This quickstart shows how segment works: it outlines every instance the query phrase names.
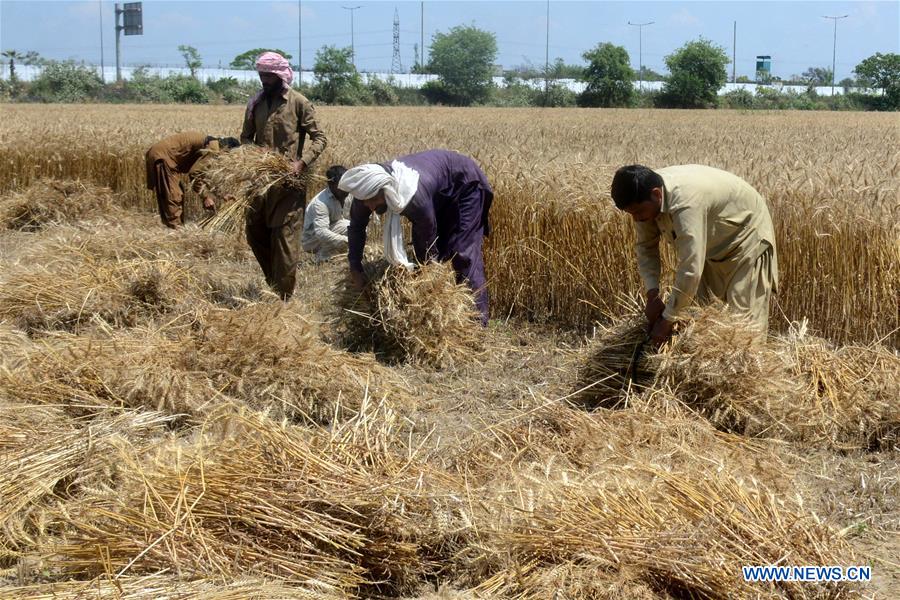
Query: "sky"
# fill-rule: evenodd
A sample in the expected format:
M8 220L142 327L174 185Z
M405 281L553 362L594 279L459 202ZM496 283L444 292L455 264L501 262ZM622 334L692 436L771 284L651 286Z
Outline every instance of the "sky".
M395 8L399 14L401 59L406 70L414 63L414 46L422 40L422 11L424 7L424 40L427 48L435 31L445 32L456 25L473 25L497 34L499 64L506 68L529 64L544 66L548 6L546 1L450 1L400 2L354 0L339 2L244 0L147 0L143 2L144 36L122 36L122 65L183 65L177 47L180 43L197 47L206 67L225 67L238 54L255 47L278 47L298 57L298 30L302 35L302 60L305 70L312 67L316 50L325 45L351 46L351 12L343 7L354 7L353 37L357 67L362 71L389 71L392 59L392 31ZM664 57L685 43L702 36L722 46L732 57L734 25L737 21L736 75L754 76L756 54L772 55L772 74L786 78L812 67L831 67L834 22L822 16L849 15L837 22L837 81L847 77L861 60L877 52L900 53L900 0L823 2L819 1L613 2L550 0L549 59L561 58L568 63L582 64L581 54L603 41L626 47L635 68L641 59L645 66L664 73ZM114 4L100 0L73 1L0 0L0 50L38 51L43 57L99 64L101 31L106 66L115 63ZM628 22L654 22L642 28L629 26Z

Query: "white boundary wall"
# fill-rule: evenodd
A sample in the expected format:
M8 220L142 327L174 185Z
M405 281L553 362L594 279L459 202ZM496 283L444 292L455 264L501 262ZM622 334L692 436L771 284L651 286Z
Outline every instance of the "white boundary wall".
M438 79L436 75L418 74L362 73L363 78L374 78L385 81L393 79L394 84L406 88L421 88L426 82ZM243 82L258 82L258 77L256 71L219 68L200 68L197 75L201 81L214 80L231 77ZM779 84L768 86L760 86L750 83L727 83L718 91L720 95L739 89L744 89L754 94L758 86L785 92L791 91L801 93L807 90L807 86L783 86ZM174 74L189 75L189 70L183 67L149 66L144 68L148 74L164 77ZM15 65L16 75L20 80L31 81L41 74L42 66ZM559 79L554 82L580 94L586 88L586 83L573 79ZM116 71L114 66L105 66L103 71L105 82L115 81ZM642 84L644 90L660 90L664 84L658 81L646 81ZM301 81L306 84L315 84L314 72L304 70ZM521 82L536 89L542 89L545 83L541 78ZM831 86L820 86L814 88L819 96L831 96ZM0 79L9 79L8 61L0 64ZM129 80L138 67L122 67L122 75L124 79ZM499 87L505 87L505 78L494 76L493 81ZM844 89L840 86L834 86L834 95L843 95ZM871 90L860 88L856 91L879 94L879 90ZM86 65L95 69L99 75L100 66ZM636 89L640 87L640 82L635 81L634 85ZM299 81L295 71L295 82Z

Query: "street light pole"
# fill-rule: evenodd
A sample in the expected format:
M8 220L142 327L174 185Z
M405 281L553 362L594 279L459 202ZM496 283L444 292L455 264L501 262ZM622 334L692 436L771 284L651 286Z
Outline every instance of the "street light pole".
M833 59L832 68L831 95L833 99L834 96L834 91L836 75L836 31L837 21L840 19L846 18L850 15L842 15L840 16L823 16L823 18L832 19L834 23Z
M647 26L656 23L652 21L643 23L633 23L629 20L627 25L639 27L639 81L640 91L643 92L643 75L642 52L642 30L643 26Z
M351 19L351 55L354 68L356 68L355 59L354 27L354 11L362 7L360 6L356 6L352 7L342 6L343 9L350 11Z

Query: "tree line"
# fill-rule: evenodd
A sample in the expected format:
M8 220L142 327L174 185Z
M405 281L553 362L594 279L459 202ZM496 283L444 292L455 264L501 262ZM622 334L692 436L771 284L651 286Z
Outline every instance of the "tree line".
M900 55L876 53L855 67L856 78L840 82L847 93L837 97L818 97L814 88L832 83L833 74L829 68L811 67L788 83L801 83L808 89L801 93L782 93L771 87L757 87L756 95L742 88L719 96L718 92L728 80L727 66L731 62L724 48L702 38L688 42L665 57L667 76L642 67L644 72L635 72L626 48L605 42L583 53L585 66L566 64L559 58L545 69L526 65L501 72L496 65L497 45L495 34L472 26L460 26L433 35L428 64L417 64L413 71L437 76L419 89L402 88L391 81L363 77L355 68L351 49L325 45L316 54L314 66L315 84L298 86L311 100L325 104L352 105L442 104L451 105L712 108L720 106L728 108L863 109L900 110ZM228 103L245 102L259 87L230 77L202 83L196 75L203 62L198 49L184 44L178 47L190 75L154 76L146 69L138 69L129 81L106 86L91 68L69 62L44 61L36 54L7 50L1 54L9 63L10 80L0 82L0 99L54 102L82 102L86 101ZM236 56L230 66L236 69L253 69L258 55L271 49L291 60L291 54L276 48L254 48ZM44 65L43 73L30 84L17 80L15 63ZM635 89L635 80L662 81L662 89L645 92ZM577 79L586 85L580 94L559 83L562 79ZM850 93L852 86L880 90L878 94ZM503 75L505 85L495 86L493 77Z

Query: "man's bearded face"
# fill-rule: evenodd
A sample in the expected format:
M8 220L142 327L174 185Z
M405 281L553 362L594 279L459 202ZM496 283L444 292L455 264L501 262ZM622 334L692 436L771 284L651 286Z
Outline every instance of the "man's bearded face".
M276 75L272 73L259 73L259 77L264 90L268 94L272 94L278 92L283 86L282 80Z

